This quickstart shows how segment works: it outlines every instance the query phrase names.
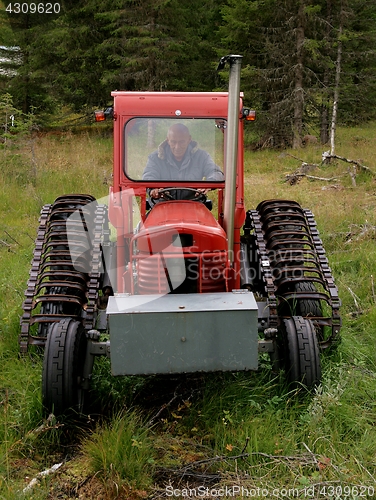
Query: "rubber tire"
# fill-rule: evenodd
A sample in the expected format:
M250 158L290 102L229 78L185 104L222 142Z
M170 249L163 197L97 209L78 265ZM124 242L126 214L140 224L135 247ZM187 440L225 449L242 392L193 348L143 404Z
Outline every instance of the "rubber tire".
M316 299L300 299L298 302L298 314L304 317L310 317L308 316L318 317L322 317L322 310L320 305L320 301ZM316 293L317 291L313 282L307 281L306 282L302 281L295 285L295 292L311 292Z
M297 387L302 384L310 389L319 384L321 380L321 367L318 344L314 326L310 320L299 316L294 316L283 320L285 329L285 366L289 381L293 387Z
M62 308L61 303L54 302L50 301L52 302L47 302L42 304L40 312L41 314L50 315L54 314L57 315L62 313ZM47 337L48 333L51 323L45 322L47 323L38 323L38 336L43 337ZM57 294L61 292L60 288L55 287Z
M320 301L316 299L283 299L285 293L293 293L290 291L281 294L279 311L279 315L286 316L293 314L297 316L310 317L322 317L322 311ZM293 285L293 292L311 292L316 293L317 291L315 286L312 282L302 281Z
M64 318L64 319L51 325L47 337L44 355L42 378L42 400L44 407L48 413L52 413L56 416L62 415L69 410L73 410L81 414L84 409L86 391L81 386L85 361L87 344L87 339L83 325L78 321L71 318Z

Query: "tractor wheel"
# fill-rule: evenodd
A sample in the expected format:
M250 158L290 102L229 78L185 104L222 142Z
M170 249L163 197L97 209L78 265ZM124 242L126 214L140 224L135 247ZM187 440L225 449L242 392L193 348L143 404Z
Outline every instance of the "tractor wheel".
M309 390L321 382L321 368L318 344L314 326L311 321L301 316L295 316L283 320L285 329L285 366L289 381L293 387L298 387L302 382Z
M42 394L43 404L47 411L54 414L55 416L63 414L69 409L73 409L79 413L83 412L86 390L82 387L87 344L87 339L83 325L78 321L69 318L65 318L59 322L52 324L47 337L44 355L43 371L42 376Z

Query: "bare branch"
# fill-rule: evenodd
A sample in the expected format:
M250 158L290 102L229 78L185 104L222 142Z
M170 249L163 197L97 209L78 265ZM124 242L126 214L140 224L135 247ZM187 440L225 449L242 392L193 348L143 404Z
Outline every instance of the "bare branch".
M374 177L376 176L376 173L374 172L368 167L360 163L360 161L346 158L335 154L326 154L326 158L334 158L354 165L358 167L359 169L369 173Z
M357 168L370 174L374 177L376 177L376 173L374 172L368 167L364 165L359 161L350 159L334 154L330 154L328 150L322 154L322 160L321 164L313 164L305 162L301 159L291 154L287 153L287 155L301 162L301 165L294 173L286 175L286 182L288 182L292 185L296 184L300 181L302 177L307 177L308 179L329 182L336 181L340 177L347 175L350 175L352 184L356 188L356 180ZM349 167L346 174L337 175L329 178L309 175L306 173L319 167L328 162L332 158L338 159L351 164L353 168Z

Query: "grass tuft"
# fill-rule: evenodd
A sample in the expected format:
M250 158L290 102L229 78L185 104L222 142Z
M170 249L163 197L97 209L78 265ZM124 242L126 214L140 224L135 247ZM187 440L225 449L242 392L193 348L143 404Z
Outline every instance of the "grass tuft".
M135 411L126 411L113 417L110 422L99 425L89 438L82 445L82 451L87 460L91 474L99 475L106 484L112 481L121 487L125 485L137 489L143 489L151 486L154 466L154 451L149 428L143 423L141 415Z

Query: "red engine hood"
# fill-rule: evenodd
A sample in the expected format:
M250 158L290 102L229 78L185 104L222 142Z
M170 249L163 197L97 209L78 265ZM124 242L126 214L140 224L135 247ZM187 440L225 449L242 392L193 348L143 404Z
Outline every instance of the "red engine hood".
M193 201L169 201L158 203L150 212L140 230L135 237L138 250L142 252L155 253L160 252L172 245L173 246L177 234L186 236L180 238L181 244L184 248L184 251L200 252L205 251L210 252L227 250L227 237L225 232L208 209L201 203Z

